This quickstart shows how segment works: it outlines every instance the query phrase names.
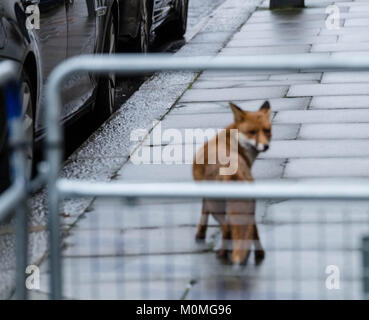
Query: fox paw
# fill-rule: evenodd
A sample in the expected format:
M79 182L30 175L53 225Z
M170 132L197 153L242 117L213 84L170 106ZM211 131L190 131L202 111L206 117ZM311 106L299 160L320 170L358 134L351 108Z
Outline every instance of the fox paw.
M201 242L205 241L206 237L206 234L202 233L197 233L195 239L196 242Z
M255 253L255 261L258 265L259 262L260 264L261 262L265 257L265 251L263 250L256 250Z
M228 255L228 251L225 249L219 249L217 252L217 258L222 259L227 259Z

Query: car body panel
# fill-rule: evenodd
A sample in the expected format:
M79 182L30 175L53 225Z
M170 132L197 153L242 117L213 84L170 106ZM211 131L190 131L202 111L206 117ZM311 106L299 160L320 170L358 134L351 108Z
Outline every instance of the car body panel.
M35 126L37 140L42 137L44 130L43 120L44 96L44 86L52 70L66 58L81 54L101 53L104 41L107 22L111 15L113 4L118 5L118 0L40 0L39 4L40 16L40 29L26 29L26 9L20 0L0 0L0 59L9 59L18 61L22 67L30 56L34 57L36 74L35 78L37 91L36 95ZM92 109L97 89L98 78L86 74L73 77L63 85L62 92L64 102L61 122L68 123L78 120L79 116ZM101 15L94 10L101 7L106 8ZM93 10L88 12L86 4L92 4Z
M119 0L120 6L120 38L136 38L138 34L139 30L140 8L145 0ZM174 8L178 8L178 4L180 0L150 0L153 1L153 10L151 32L155 32L164 24L168 21L174 19L178 14Z
M97 33L96 28L97 18L95 14L95 10L89 8L90 6L94 7L94 0L66 1L66 11L68 31L67 42L67 58L72 58L72 57L84 54L95 54L97 47ZM89 101L93 96L94 91L97 87L97 83L93 77L87 73L78 73L69 78L63 90L63 105L62 116L65 118L76 112L85 101Z
M43 108L46 107L44 99L44 91L43 89L50 74L55 67L67 58L67 50L68 42L67 38L68 34L66 9L64 1L56 0L40 0L39 6L40 10L40 29L36 29L30 30L29 34L34 38L32 52L36 55L36 60L41 69L41 73L37 76L40 80L38 100L36 108L35 128L36 132L43 128Z

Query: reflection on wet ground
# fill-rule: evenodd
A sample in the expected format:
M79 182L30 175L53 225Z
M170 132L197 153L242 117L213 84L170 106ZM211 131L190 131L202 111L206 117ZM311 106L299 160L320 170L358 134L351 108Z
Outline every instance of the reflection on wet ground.
M179 299L185 294L188 299L351 299L362 298L361 273L361 235L368 233L368 202L305 202L298 201L258 202L256 215L261 239L266 251L266 259L259 265L255 264L253 252L249 258L248 263L242 270L235 272L229 264L216 258L215 251L219 248L221 237L218 224L211 218L206 241L200 244L195 242L196 227L200 216L201 202L188 200L153 200L134 202L97 200L90 209L89 213L79 221L66 240L67 248L64 252L65 282L65 295L70 298L155 299ZM340 290L329 290L326 285L327 267L333 265L339 269Z

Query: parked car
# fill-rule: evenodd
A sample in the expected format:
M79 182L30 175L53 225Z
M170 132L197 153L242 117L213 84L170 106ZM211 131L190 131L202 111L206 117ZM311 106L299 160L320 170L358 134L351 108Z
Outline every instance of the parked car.
M137 51L145 52L149 51L150 44L155 37L155 35L163 37L169 36L173 38L181 38L185 34L187 26L187 20L189 0L143 0L139 1L125 0L120 0L120 14L121 20L120 27L119 42L122 48L127 48L126 44L134 42L133 48Z
M27 152L29 172L31 173L35 163L34 158L35 145L42 140L44 133L44 124L42 120L43 109L46 107L44 103L44 86L52 70L60 63L67 58L83 54L108 53L115 53L117 34L117 28L119 21L119 4L117 0L0 0L0 60L11 59L18 64L25 128L29 142ZM115 77L101 78L87 74L80 73L67 81L62 89L63 96L62 123L68 124L78 120L84 113L92 111L104 116L113 112L115 107L114 102ZM3 118L0 122L0 136L5 136L6 126ZM6 170L6 160L0 160L0 166L1 176ZM5 139L1 139L0 154L4 158ZM1 117L4 117L4 103L0 103ZM39 15L35 7L29 7L38 4ZM27 14L26 9L31 9Z
M29 139L29 145L27 149L28 165L30 175L34 170L35 162L35 149L43 139L45 130L42 118L44 105L44 86L52 70L65 59L83 54L97 54L102 53L113 54L117 51L118 43L121 49L133 44L135 51L148 52L153 33L166 29L170 33L181 38L186 31L188 0L0 0L0 60L11 59L17 63L21 82L21 92L23 104L23 113L26 132ZM61 122L66 126L82 118L86 113L95 114L97 119L106 118L116 110L114 101L116 81L114 74L107 77L102 77L81 73L68 80L62 88L63 107L61 113ZM0 101L0 169L0 187L7 173L7 154L5 143L6 124L4 119L4 103ZM38 5L40 15L37 21L37 12L31 10L33 5Z

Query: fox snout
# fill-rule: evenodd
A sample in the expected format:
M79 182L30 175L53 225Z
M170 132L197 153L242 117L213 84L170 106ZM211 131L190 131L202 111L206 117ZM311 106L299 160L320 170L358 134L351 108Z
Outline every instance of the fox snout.
M264 152L268 150L269 148L269 144L264 144L258 143L256 149L258 150L256 151L263 152Z

